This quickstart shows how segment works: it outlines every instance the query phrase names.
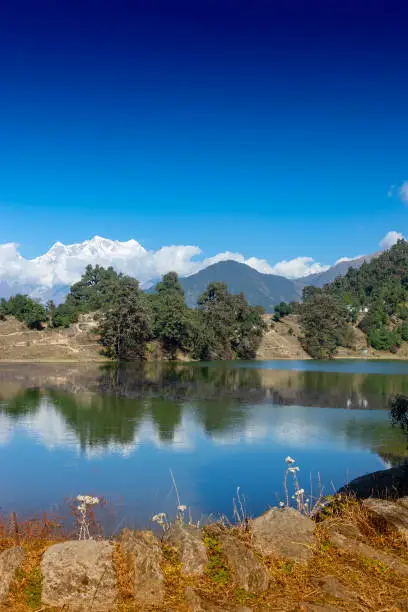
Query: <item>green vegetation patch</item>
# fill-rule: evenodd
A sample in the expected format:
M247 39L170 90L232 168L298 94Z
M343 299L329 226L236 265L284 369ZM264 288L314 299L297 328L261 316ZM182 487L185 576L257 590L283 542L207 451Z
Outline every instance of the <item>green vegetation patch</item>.
M27 604L30 608L35 610L40 608L41 604L42 588L42 575L40 571L40 568L36 567L31 574L27 579L24 589L25 598Z
M207 548L209 561L206 570L206 575L215 583L219 585L224 585L228 583L230 579L230 571L223 554L221 544L217 538L209 534L205 534L203 540Z

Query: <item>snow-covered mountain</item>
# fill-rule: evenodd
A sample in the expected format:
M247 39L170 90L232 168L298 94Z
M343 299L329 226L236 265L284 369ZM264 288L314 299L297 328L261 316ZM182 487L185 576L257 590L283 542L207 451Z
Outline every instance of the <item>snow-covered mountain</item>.
M146 250L137 240L119 241L96 236L81 243L67 245L57 242L44 254L33 259L27 259L21 255L15 243L0 244L0 297L8 297L17 293L25 293L44 302L52 298L57 304L63 300L71 285L79 280L87 264L111 266L116 270L137 278L143 288L147 288L156 282L165 273L171 270L177 271L180 277L187 277L220 262L232 261L246 265L266 276L284 277L292 282L301 279L298 283L293 283L299 296L302 288L306 283L320 285L338 274L344 274L350 266L359 266L366 258L351 259L343 258L334 266L324 266L309 257L299 257L270 265L266 260L227 251L211 257L201 258L202 252L198 246L186 245L164 246L157 250ZM227 284L231 279L225 278Z
M72 284L78 281L87 265L113 266L116 270L136 277L144 287L148 287L165 273L171 270L177 271L180 276L188 276L218 261L232 260L244 263L262 272L270 273L272 269L265 260L252 257L246 260L244 256L238 253L223 252L209 258L195 259L202 254L198 246L184 245L164 246L157 250L146 250L140 243L133 239L123 242L96 236L81 243L67 245L57 242L44 254L33 259L26 259L20 253L15 243L0 245L0 297L6 297L21 292L42 300L53 299L57 302L61 301Z

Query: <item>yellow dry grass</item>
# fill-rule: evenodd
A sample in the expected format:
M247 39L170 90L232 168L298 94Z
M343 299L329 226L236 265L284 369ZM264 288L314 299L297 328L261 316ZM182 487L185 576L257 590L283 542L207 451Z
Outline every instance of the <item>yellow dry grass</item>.
M369 514L362 504L352 499L346 499L332 509L316 526L316 541L310 561L304 564L283 559L261 558L271 575L270 586L266 592L257 595L246 592L238 586L219 545L218 536L227 529L251 547L251 532L246 526L230 528L218 523L203 532L209 558L207 570L203 577L187 577L182 574L180 560L174 548L162 545L162 566L166 594L163 606L151 608L152 612L188 612L189 608L185 598L186 587L192 587L209 609L229 611L240 605L259 612L278 610L284 612L313 610L313 605L352 612L396 612L408 609L408 578L388 567L386 563L336 548L329 539L329 534L333 528L349 534L358 533L363 543L408 565L408 551L405 539ZM41 584L40 563L43 552L57 540L45 532L20 529L19 538L27 556L12 585L9 598L1 610L17 612L54 612L49 608L41 607ZM133 565L120 544L116 542L114 556L118 588L117 612L137 612L141 609L134 603L133 588ZM0 531L0 550L15 544L15 535Z

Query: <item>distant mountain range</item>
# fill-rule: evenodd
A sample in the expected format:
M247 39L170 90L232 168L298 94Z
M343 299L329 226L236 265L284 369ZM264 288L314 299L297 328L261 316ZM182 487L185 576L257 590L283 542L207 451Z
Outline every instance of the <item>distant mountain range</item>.
M199 295L203 292L210 282L225 282L232 293L236 294L243 292L250 304L263 306L266 312L273 311L274 306L281 301L290 301L298 299L299 294L294 282L284 277L270 274L263 274L247 265L233 261L223 261L212 265L188 277L180 279L186 295L186 301L189 306L195 306Z
M210 282L225 282L232 293L244 293L249 303L263 307L266 312L273 312L275 306L281 302L290 302L301 299L303 287L310 285L321 287L346 273L350 267L359 268L365 261L369 261L373 256L364 256L356 259L340 262L331 268L319 274L312 274L293 280L272 274L263 274L244 264L233 261L221 261L185 278L181 278L180 282L186 294L186 301L189 306L195 306L199 297Z
M350 267L355 268L360 268L363 263L367 263L381 253L376 253L374 254L351 259L346 259L339 262L325 271L320 273L310 275L297 279L294 281L297 287L301 290L306 286L310 285L318 287L322 287L326 284L334 281L337 277L345 275Z
M211 259L198 262L190 260L197 252L196 247L164 247L157 252L146 251L135 239L126 242L114 241L96 236L90 240L78 244L64 245L58 242L53 245L47 253L31 260L23 258L12 243L5 245L5 269L8 273L6 278L0 279L0 297L9 297L18 293L24 293L43 302L51 299L58 304L64 300L71 284L79 279L87 264L109 266L142 280L142 286L152 292L159 275L172 269L185 269L185 276L181 275L181 283L185 291L187 304L195 306L198 298L210 282L225 282L232 293L243 292L251 304L263 306L266 312L272 312L275 305L282 301L298 300L301 296L303 287L307 285L322 286L347 272L349 267L359 267L377 254L342 261L323 272L296 279L290 279L278 275L258 272L255 268L257 259L248 260L249 265L241 262L242 256L226 253L220 255L224 258L214 264ZM188 267L180 266L180 257L184 257ZM187 275L189 271L199 268L197 272ZM233 257L241 258L238 262Z

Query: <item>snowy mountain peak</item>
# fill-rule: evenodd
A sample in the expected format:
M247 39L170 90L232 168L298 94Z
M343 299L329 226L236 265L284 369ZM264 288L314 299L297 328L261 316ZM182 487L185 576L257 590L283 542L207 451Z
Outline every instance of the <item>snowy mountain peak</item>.
M309 257L298 257L280 262L272 266L266 260L253 257L246 258L243 254L226 251L211 257L203 258L199 246L187 245L164 246L156 250L146 250L135 238L125 241L113 240L96 235L83 243L65 244L59 241L55 242L47 252L33 259L27 259L21 255L15 243L0 244L0 297L6 297L20 292L44 299L52 298L56 295L63 296L72 284L79 280L87 265L111 266L116 270L137 278L143 286L153 282L169 271L175 271L181 276L188 276L215 263L223 261L233 261L244 264L262 273L279 275L290 279L303 278L311 274L318 275L322 273L330 274L329 266L324 266ZM343 266L346 272L348 267L348 258L342 258L334 269L338 275L338 266ZM386 237L388 242L401 235L396 232L389 232ZM364 258L349 260L354 265Z

